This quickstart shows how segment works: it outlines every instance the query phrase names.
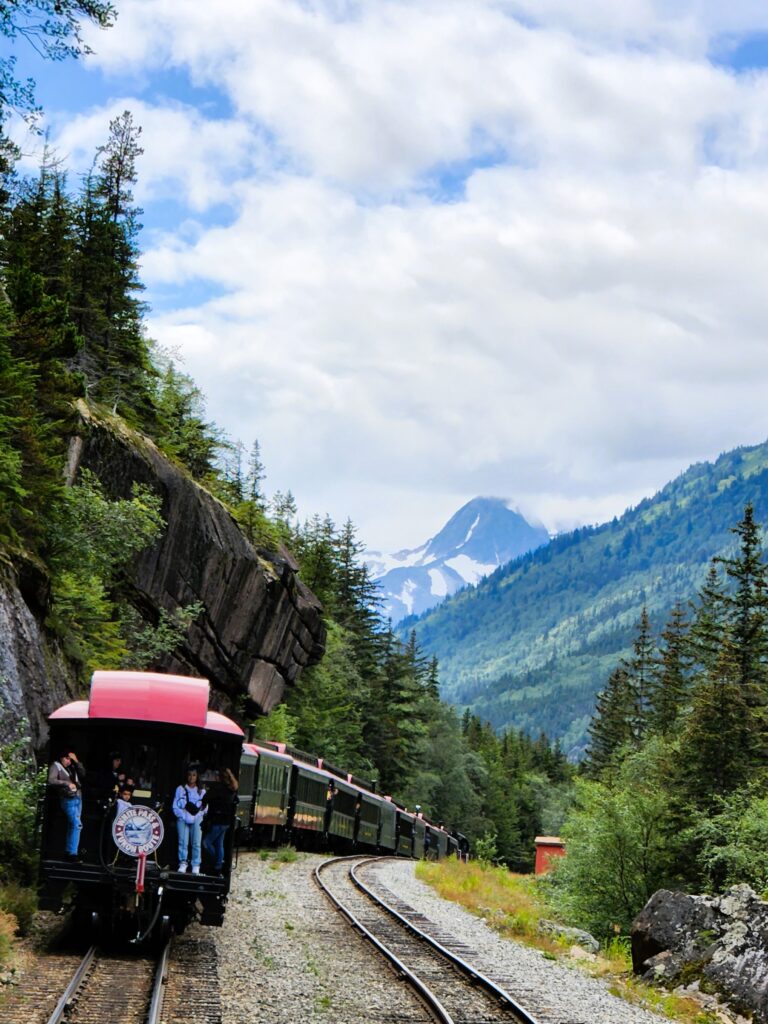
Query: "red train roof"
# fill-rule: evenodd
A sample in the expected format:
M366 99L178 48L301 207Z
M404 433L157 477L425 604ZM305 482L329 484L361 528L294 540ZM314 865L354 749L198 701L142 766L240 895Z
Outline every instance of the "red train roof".
M63 719L114 719L178 724L242 736L243 732L235 723L223 715L208 709L209 684L207 680L159 673L100 671L93 674L89 701L77 701L60 708L49 717L52 721Z

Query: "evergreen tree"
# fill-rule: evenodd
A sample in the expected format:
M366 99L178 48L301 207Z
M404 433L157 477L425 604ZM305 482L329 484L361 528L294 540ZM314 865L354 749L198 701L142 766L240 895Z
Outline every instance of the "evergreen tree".
M291 545L296 533L296 526L297 506L295 498L292 492L289 490L284 493L280 491L275 492L270 501L269 505L271 516L276 522L287 543Z
M635 691L626 668L621 664L612 672L605 689L597 696L595 710L589 728L589 745L585 762L585 773L596 779L616 765L623 751L634 741L637 704Z
M266 477L265 467L262 461L259 441L254 438L249 458L246 480L246 492L248 501L257 509L264 513L266 509L266 503L263 491L263 484Z
M204 399L202 393L189 376L179 371L173 362L162 351L156 351L155 356L158 367L154 398L156 427L153 434L163 451L182 463L197 481L205 481L214 475L218 457L224 452L226 443L220 431L205 420Z
M678 603L674 607L667 625L661 636L661 646L659 655L653 664L650 700L650 725L652 730L666 735L672 731L686 702L689 679L690 659L688 655L687 634L687 625L684 608Z
M693 664L707 671L713 671L718 662L727 634L726 598L718 563L714 560L710 565L705 582L698 595L698 600L693 609L693 618L688 637L688 647Z
M768 606L766 567L763 561L760 531L754 517L754 511L751 503L744 509L744 517L733 530L739 538L739 551L733 558L718 559L735 586L734 593L726 595L725 601L730 621L730 633L737 663L739 682L750 705L763 706L766 702L766 654L768 650L768 637L766 633L766 617Z
M86 341L78 360L78 368L85 374L91 396L136 419L144 427L154 427L154 411L151 399L154 371L142 330L143 305L135 296L142 288L138 274L138 236L142 211L133 205L132 189L137 179L136 162L143 150L139 144L141 128L135 124L129 110L110 122L108 141L98 149L96 169L86 177L81 197L78 237L78 288L74 311L78 329Z
M732 645L725 643L718 664L698 681L693 693L691 710L681 736L678 766L678 785L681 792L692 805L708 812L716 807L719 800L736 790L748 777L755 747L754 720L750 714L744 690L740 683L740 666L738 653Z
M635 709L633 724L633 732L635 739L641 741L645 734L648 722L651 698L652 680L655 650L647 608L643 606L632 650L632 655L625 665L629 684L633 692Z

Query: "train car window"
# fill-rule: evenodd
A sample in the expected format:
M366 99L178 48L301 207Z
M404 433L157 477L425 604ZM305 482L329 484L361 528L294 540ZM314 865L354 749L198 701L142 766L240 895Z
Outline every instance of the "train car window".
M363 799L361 806L360 813L361 820L374 824L378 823L379 817L379 805L375 802Z
M343 791L337 789L336 795L334 801L334 810L344 815L354 816L356 807L356 798L354 794Z
M298 780L297 791L297 799L302 802L309 803L319 806L325 806L326 788L326 784L324 780L319 780L300 775Z
M239 786L239 792L250 795L253 791L255 775L255 764L251 763L242 762L240 767Z

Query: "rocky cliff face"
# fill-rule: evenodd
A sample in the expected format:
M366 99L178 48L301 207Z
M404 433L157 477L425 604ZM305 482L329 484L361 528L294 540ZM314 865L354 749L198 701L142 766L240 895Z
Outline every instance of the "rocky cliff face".
M156 623L160 609L171 611L199 600L204 606L177 655L152 668L206 677L212 682L213 706L228 713L245 698L254 711L269 712L305 667L321 658L326 634L318 600L297 578L297 567L286 551L274 554L257 551L248 542L224 506L163 456L150 441L128 430L119 422L98 422L81 403L82 429L71 441L67 475L73 481L81 467L93 471L111 497L129 497L134 482L146 484L162 497L162 513L168 525L159 541L139 556L129 575L133 601L147 621ZM26 583L10 570L0 580L0 668L4 706L2 714L6 735L23 713L30 722L34 747L45 740L45 716L55 707L74 696L74 680L55 644L45 638L41 625L45 605L44 580Z
M0 567L0 744L23 739L28 747L39 748L47 735L46 717L54 708L71 699L75 686L75 678L56 642L47 638L41 625L46 595L45 576L32 565L23 564L16 568L4 563Z

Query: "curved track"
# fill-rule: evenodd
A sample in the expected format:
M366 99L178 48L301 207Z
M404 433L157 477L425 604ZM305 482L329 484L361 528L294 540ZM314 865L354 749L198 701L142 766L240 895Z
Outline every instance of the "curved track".
M510 995L463 958L415 923L416 914L412 913L409 919L401 910L397 910L358 878L358 869L374 863L380 858L359 857L333 858L315 870L315 879L332 902L358 932L378 949L419 995L436 1021L446 1024L491 1024L514 1021L518 1024L539 1024L536 1018Z

